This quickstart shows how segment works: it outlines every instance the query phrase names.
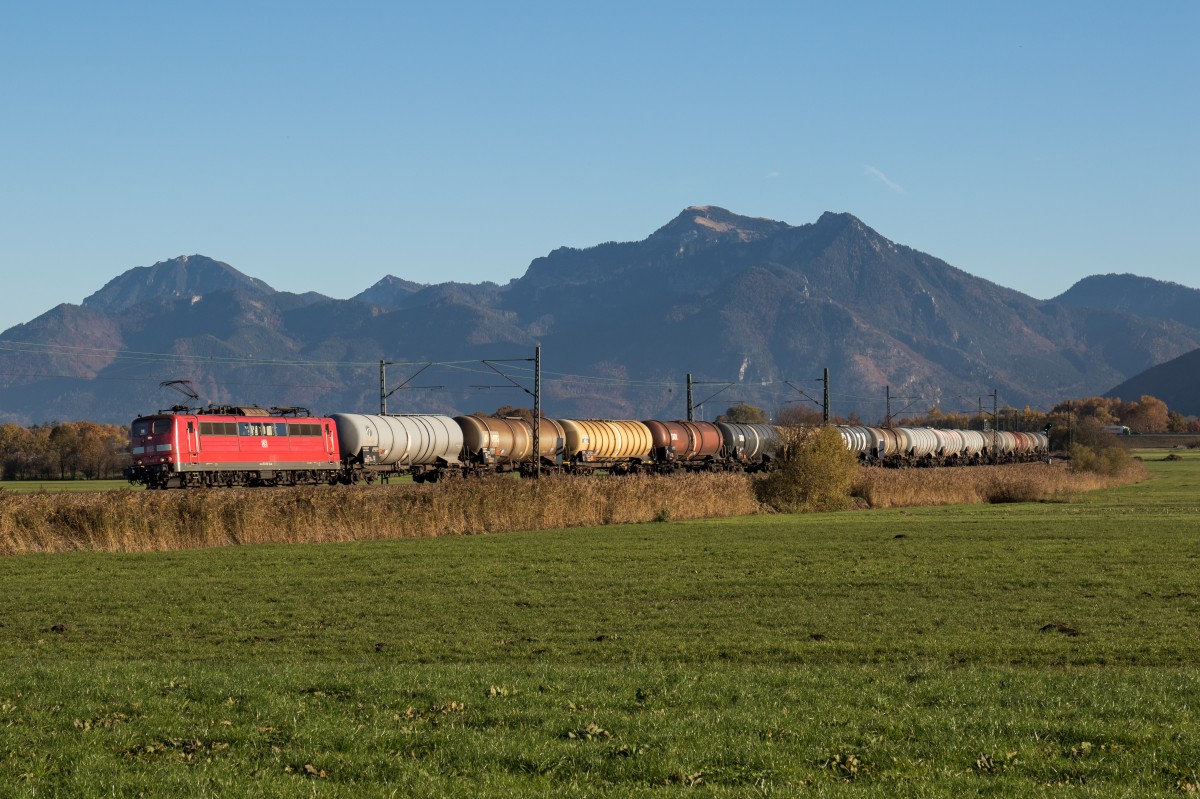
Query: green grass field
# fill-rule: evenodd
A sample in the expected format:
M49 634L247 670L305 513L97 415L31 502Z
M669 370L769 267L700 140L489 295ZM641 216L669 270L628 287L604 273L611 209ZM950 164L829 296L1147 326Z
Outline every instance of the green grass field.
M1180 796L1200 790L1200 586L1200 455L1168 463L1147 452L1152 481L1065 502L758 517L465 537L304 546L247 547L145 555L73 554L0 559L0 796L661 796L693 792L715 796L1040 796L1061 791L1082 796Z
M132 486L127 480L6 480L0 481L0 489L14 493L27 493L43 491L48 492L80 492L109 491L123 489L140 489L140 486Z

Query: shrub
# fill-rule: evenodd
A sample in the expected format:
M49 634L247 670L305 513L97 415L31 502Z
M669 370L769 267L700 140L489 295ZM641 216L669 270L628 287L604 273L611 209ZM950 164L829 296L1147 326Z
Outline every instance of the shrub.
M856 455L847 450L839 432L833 427L815 428L781 428L782 446L778 465L767 477L757 482L756 491L760 501L781 512L795 512L842 509L849 506L851 490L859 468Z
M1072 471L1079 472L1096 472L1095 466L1097 458L1096 453L1092 448L1081 443L1076 443L1071 445L1070 450L1070 467Z
M1071 470L1079 472L1091 472L1102 475L1111 476L1120 475L1130 468L1132 461L1132 457L1128 451L1120 447L1105 447L1097 451L1078 443L1071 447Z

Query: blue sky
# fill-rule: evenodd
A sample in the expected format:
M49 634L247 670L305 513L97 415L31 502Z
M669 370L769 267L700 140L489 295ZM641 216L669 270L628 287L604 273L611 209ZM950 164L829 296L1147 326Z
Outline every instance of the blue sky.
M691 205L708 204L803 225L827 210L850 212L889 238L932 254L963 270L1044 299L1088 275L1124 271L1200 287L1194 238L1200 225L1200 2L1155 3L765 3L230 3L8 4L0 14L0 304L0 329L28 320L61 302L79 302L121 271L183 254L208 254L280 289L349 297L389 274L419 281L506 281L557 247L641 239Z

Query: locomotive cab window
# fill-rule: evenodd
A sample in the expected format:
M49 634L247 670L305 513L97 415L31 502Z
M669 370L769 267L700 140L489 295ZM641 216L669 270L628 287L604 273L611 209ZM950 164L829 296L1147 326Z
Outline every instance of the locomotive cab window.
M245 436L261 436L265 437L284 436L288 435L288 426L286 423L264 422L237 422L238 435Z

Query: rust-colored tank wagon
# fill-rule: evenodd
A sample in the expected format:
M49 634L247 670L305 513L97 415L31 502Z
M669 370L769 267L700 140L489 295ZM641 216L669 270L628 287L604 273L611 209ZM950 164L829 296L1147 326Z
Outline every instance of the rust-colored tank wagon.
M529 459L532 451L532 428L525 420L518 418L500 418L471 415L454 417L454 421L459 425L463 433L464 447L467 460L474 463L487 463L508 464Z
M653 437L649 428L643 422L628 420L572 420L564 419L558 421L564 431L566 446L565 455L573 463L589 463L604 464L622 462L639 462L649 460L653 446Z
M350 468L372 471L405 471L422 472L426 469L461 465L459 458L463 448L463 432L451 417L434 415L396 415L332 414L342 449L343 462Z
M500 471L509 471L514 465L533 462L533 429L531 423L520 417L506 417L502 418L472 415L455 417L455 421L463 431L464 447L464 456L468 463L478 466L495 466ZM565 442L565 431L557 420L542 418L539 433L539 448L542 458L553 463L561 463Z
M1040 455L1048 452L1048 438L1045 434L1036 432L1021 432L1016 434L1019 438L1019 443L1017 451L1024 460L1033 460Z
M670 421L646 420L642 422L651 432L654 458L660 462L673 460L686 461L705 461L718 456L722 445L722 438L719 430L714 423L699 421Z
M539 436L539 449L542 459L560 465L566 459L566 432L560 421L543 417L540 421Z
M723 442L723 452L726 458L738 458L750 464L767 464L776 457L779 445L779 437L777 429L771 425L719 422L715 424L721 433Z

